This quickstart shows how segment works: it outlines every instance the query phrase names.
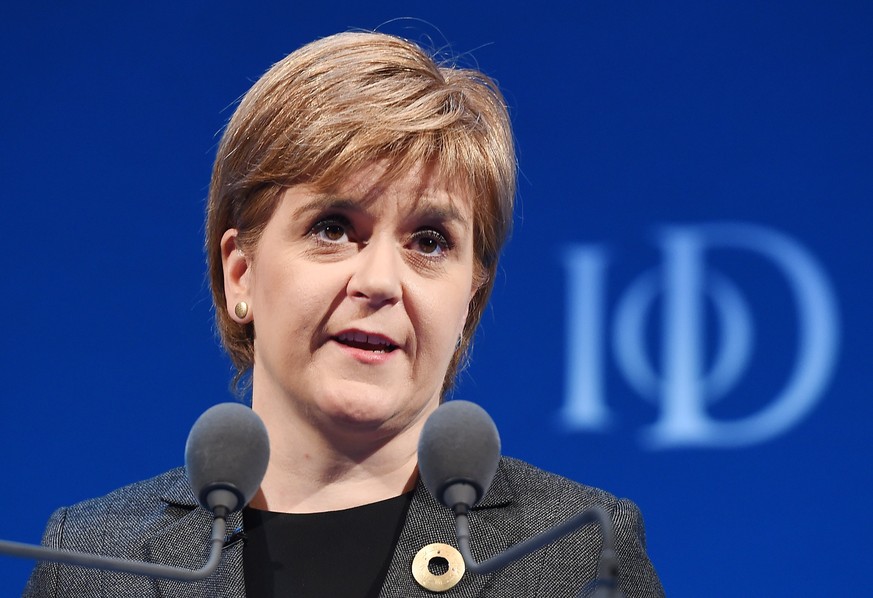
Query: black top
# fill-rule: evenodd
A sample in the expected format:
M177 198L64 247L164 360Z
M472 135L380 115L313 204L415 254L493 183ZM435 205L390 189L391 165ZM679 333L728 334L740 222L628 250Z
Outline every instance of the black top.
M306 514L288 514L245 508L243 515L243 525L245 532L244 571L247 598L271 598L275 597L318 598L333 596L348 598L374 598L378 596L389 567L396 543L401 532L412 496L411 492L394 498L345 510Z

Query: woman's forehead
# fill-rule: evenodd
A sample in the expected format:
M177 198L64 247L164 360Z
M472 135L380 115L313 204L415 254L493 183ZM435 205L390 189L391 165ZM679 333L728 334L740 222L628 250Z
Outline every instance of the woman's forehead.
M424 210L444 212L446 217L463 221L471 220L473 212L472 197L467 186L457 179L445 175L438 167L431 165L417 165L401 170L395 170L384 160L366 166L329 186L315 185L309 187L313 192L329 201L331 199L351 202L364 208L379 200L389 199L399 202L403 208L410 210Z

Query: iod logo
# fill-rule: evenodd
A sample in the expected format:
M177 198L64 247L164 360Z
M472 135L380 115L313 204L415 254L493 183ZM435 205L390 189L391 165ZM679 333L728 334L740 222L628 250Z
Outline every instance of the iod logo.
M644 442L653 449L694 446L727 447L760 443L785 432L807 415L820 398L832 372L838 348L839 318L833 291L819 263L796 241L774 230L751 224L718 223L701 225L664 227L656 237L662 258L661 268L641 274L623 291L614 307L612 320L608 322L605 295L607 252L601 247L582 245L568 247L563 257L568 279L566 394L560 417L571 430L600 430L611 420L604 387L605 348L609 337L618 371L638 394L657 401L660 413L656 422L642 433ZM761 405L756 412L740 419L720 420L711 415L708 406L726 395L741 380L752 358L755 323L766 320L766 314L756 313L746 300L737 283L708 265L707 254L715 250L750 252L757 259L766 260L785 280L793 305L785 305L785 312L796 313L794 362L782 387L774 396L755 397ZM660 316L659 362L656 366L648 354L645 336L647 321ZM720 336L712 358L706 359L705 314L708 307L714 316ZM661 307L659 315L654 313L657 299Z

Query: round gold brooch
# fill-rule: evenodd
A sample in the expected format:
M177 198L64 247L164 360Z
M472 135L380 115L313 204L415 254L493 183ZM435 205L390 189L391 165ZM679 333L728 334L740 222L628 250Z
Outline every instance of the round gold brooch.
M429 591L438 592L444 592L454 587L463 577L465 570L465 565L462 556L457 549L449 545L441 543L432 543L419 550L412 561L412 574L418 584Z

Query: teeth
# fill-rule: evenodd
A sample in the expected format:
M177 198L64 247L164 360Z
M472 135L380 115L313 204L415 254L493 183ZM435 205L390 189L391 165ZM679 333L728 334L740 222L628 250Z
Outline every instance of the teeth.
M359 331L355 331L353 332L344 332L337 337L340 341L347 342L352 342L360 344L383 347L387 348L393 345L387 340L381 337L367 335L366 333ZM382 349L376 349L375 352L386 352Z

